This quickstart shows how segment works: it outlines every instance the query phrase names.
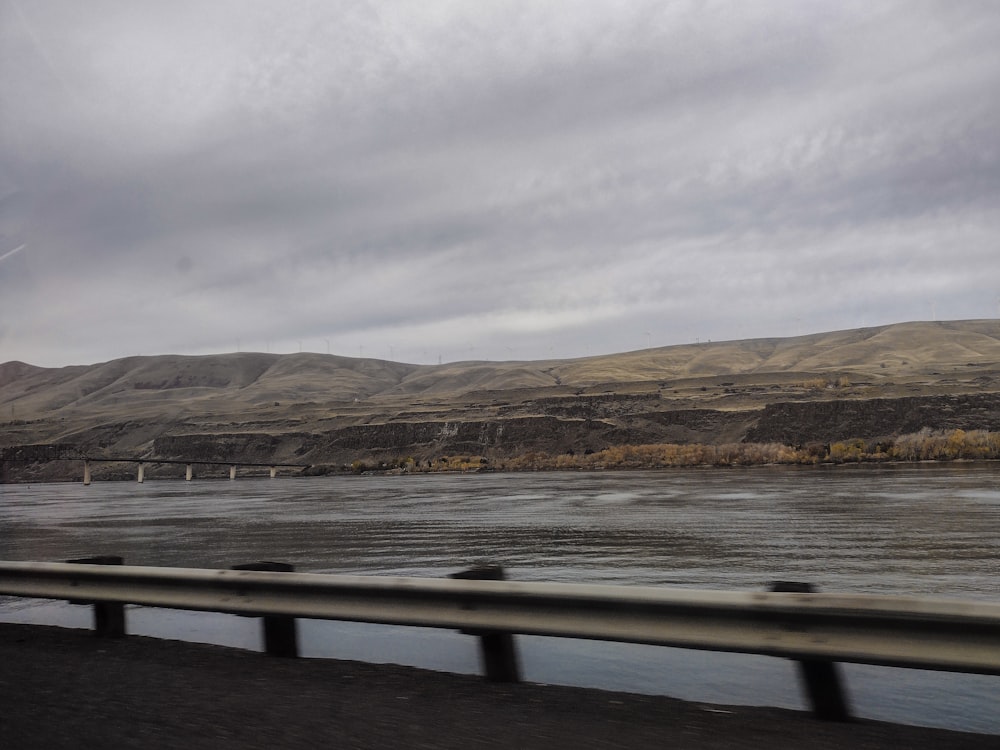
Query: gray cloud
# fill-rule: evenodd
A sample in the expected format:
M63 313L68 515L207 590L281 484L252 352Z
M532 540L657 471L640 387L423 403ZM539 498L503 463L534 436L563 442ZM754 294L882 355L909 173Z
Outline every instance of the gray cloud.
M243 349L335 351L430 362L443 359L573 356L708 339L786 335L915 319L987 317L998 315L1000 211L999 15L990 3L629 3L403 3L230 1L142 4L0 1L0 255L24 243L26 249L0 262L0 357L48 365L89 362L136 353L195 353Z

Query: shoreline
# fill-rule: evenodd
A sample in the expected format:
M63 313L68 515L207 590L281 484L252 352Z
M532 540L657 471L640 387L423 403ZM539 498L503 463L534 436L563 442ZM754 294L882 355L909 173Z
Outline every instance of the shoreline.
M601 473L669 472L676 470L717 470L783 468L819 469L876 466L898 467L917 466L987 465L1000 463L999 458L964 458L942 459L834 461L811 463L783 462L716 464L711 463L628 467L564 467L524 468L485 468L469 470L446 469L437 470L400 471L395 469L369 470L361 473L348 470L340 470L323 473L301 473L281 475L280 479L379 476L397 476L401 477L432 476L481 475L556 473ZM145 476L144 482L232 481L227 473L200 475L193 480L175 476ZM29 485L82 484L82 477L66 479L0 480L0 485ZM107 477L95 477L93 483L120 482L137 483L134 475ZM271 479L266 473L240 475L237 480Z

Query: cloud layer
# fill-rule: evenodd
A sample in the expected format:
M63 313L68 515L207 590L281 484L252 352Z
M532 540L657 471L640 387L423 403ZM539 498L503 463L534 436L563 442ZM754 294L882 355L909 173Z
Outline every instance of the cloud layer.
M131 354L312 350L419 362L579 356L700 340L776 336L928 318L979 318L1000 316L1000 13L992 2L632 3L435 2L411 3L229 1L144 3L0 0L0 357L47 365L93 362Z

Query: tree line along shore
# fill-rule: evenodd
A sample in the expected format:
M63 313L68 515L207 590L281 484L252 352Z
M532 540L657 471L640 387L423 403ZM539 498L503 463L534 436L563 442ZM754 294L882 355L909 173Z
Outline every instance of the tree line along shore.
M451 453L432 458L405 456L394 458L359 458L348 464L320 463L304 467L301 471L304 476L321 476L339 474L403 474L544 471L602 471L679 468L782 465L812 466L837 464L978 461L1000 460L1000 432L981 430L939 430L925 429L916 433L870 439L856 438L828 443L810 442L800 445L791 445L774 442L749 442L718 444L682 443L622 444L598 450L551 452L532 450L513 455L484 455L472 453ZM36 455L26 461L4 462L0 483L20 482L75 481L72 476L39 476L29 468L44 465L45 457ZM134 478L133 468L108 463L101 480L125 480ZM221 469L206 468L202 476L222 476ZM157 459L146 459L152 469Z
M354 473L381 472L407 473L493 471L584 470L649 469L679 467L836 464L855 463L991 460L1000 459L1000 432L980 430L928 430L912 434L874 439L857 438L829 443L816 442L795 446L776 443L670 444L617 445L602 450L554 454L542 451L530 451L516 456L499 458L476 455L444 455L436 459L418 460L411 457L402 457L395 461L368 461L359 459L346 466L315 466L307 473L320 474L348 470Z

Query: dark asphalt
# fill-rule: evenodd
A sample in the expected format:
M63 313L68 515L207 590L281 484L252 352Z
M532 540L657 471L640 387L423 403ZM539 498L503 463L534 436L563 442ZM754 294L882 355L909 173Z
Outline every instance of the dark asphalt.
M836 724L814 720L809 714L778 709L712 706L659 697L530 684L496 685L476 677L346 661L278 658L226 648L132 636L117 640L100 639L86 631L34 626L0 624L0 749L17 750L24 748L213 748L575 748L764 748L768 750L844 748L946 748L950 750L1000 748L1000 737L870 722Z

